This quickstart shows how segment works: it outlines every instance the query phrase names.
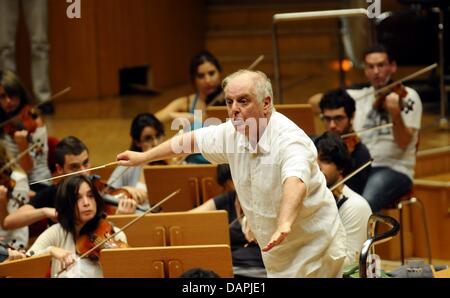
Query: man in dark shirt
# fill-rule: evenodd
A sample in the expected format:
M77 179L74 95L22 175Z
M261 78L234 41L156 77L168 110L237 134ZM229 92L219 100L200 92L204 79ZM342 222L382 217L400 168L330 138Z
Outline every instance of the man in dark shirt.
M320 102L321 116L327 130L335 133L341 136L347 134L354 132L352 125L355 113L355 102L345 90L341 89L337 89L328 92L323 95ZM353 164L350 171L351 172L368 162L371 158L370 154L366 146L355 136L354 137L344 138L343 139L351 156ZM353 190L359 194L362 194L370 172L370 167L368 167L344 183L347 185Z

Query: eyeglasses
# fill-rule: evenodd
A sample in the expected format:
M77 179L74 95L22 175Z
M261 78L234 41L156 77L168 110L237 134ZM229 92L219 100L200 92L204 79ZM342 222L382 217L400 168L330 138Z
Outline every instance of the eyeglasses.
M321 117L322 120L328 123L331 123L333 120L335 123L339 123L343 121L349 117L343 115L333 116L335 117L327 116L326 116L322 114Z

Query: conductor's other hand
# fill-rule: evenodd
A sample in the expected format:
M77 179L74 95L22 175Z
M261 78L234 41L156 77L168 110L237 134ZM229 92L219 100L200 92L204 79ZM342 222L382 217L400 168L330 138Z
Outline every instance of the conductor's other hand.
M268 244L264 247L262 249L263 252L266 252L270 250L275 246L279 244L286 238L290 231L290 227L279 227L272 236Z

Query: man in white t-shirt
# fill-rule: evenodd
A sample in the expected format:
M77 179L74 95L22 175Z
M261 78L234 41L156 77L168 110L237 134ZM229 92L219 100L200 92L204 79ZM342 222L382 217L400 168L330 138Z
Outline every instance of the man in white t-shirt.
M367 199L373 211L376 212L383 208L388 206L401 196L411 190L415 164L419 130L421 125L422 105L420 98L416 91L406 86L407 95L402 99L395 92L388 93L384 101L379 108L375 107L376 98L374 94L375 90L382 88L391 82L391 76L397 71L397 65L383 45L375 45L366 50L364 57L365 65L365 74L371 83L370 87L357 90L346 90L356 101L356 110L353 124L355 131L358 131L388 123L392 123L394 127L377 130L367 133L361 134L361 140L368 148L373 159L372 169L362 196Z
M370 206L365 199L343 183L333 191L340 217L346 231L347 237L347 248L348 264L353 264L358 262L357 257L362 248L363 243L367 240L367 226L368 220L372 213ZM324 174L329 188L333 187L334 185L343 180L345 176L351 174L351 158L342 140L338 135L331 132L326 132L314 141L318 151L318 161L320 169Z
M313 143L303 131L285 116L275 111L273 107L273 96L271 84L265 73L245 70L241 70L224 79L223 86L230 120L217 126L209 126L178 136L148 151L141 153L129 151L121 153L117 157L121 165L128 166L142 164L148 161L164 159L172 156L200 152L210 161L218 164L229 163L233 179L240 203L252 231L262 250L262 255L268 277L340 277L346 257L346 234L338 214L335 201L326 186L326 181L317 164L317 152ZM182 146L193 151L188 152L179 150Z

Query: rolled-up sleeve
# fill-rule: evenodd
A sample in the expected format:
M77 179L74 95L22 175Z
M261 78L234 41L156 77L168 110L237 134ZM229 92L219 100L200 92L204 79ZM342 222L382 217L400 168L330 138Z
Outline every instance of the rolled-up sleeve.
M315 149L305 137L300 138L292 138L291 141L286 142L285 146L283 146L283 150L281 158L281 175L282 183L284 183L287 178L292 177L296 177L302 180L302 181L306 186L308 188L311 179L313 166L315 161L317 157L317 153Z

